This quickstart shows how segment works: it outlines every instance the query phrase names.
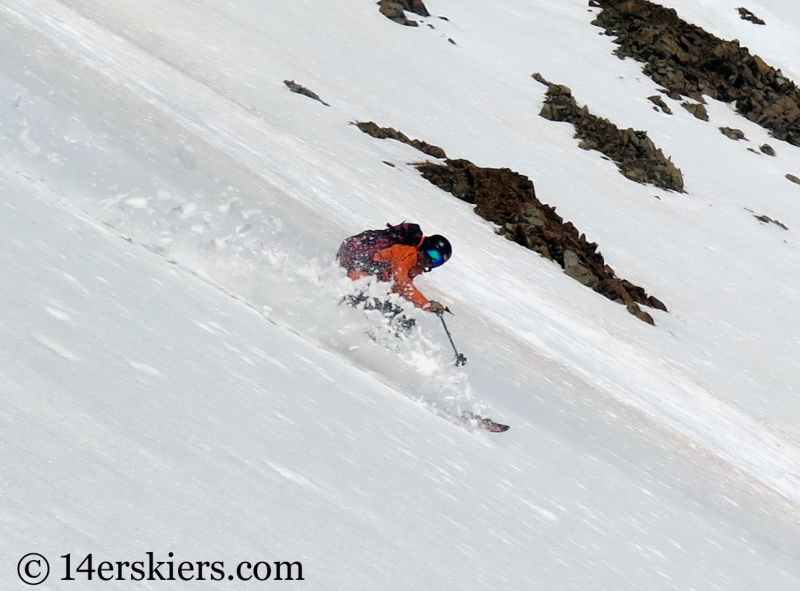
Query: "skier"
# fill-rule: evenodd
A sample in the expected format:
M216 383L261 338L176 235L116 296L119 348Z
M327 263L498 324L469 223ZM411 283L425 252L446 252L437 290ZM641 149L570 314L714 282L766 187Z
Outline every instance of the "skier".
M385 230L369 230L348 238L342 244L337 253L337 258L341 266L347 269L349 278L353 280L368 276L374 276L380 281L393 283L392 290L421 309L441 316L447 308L438 301L427 299L414 285L413 280L416 276L440 266L451 257L452 249L449 241L442 235L424 236L419 225L405 222L394 226L388 224Z
M449 241L441 235L424 236L419 225L405 222L394 226L388 224L385 230L368 230L344 240L337 252L336 256L341 266L347 270L348 277L354 281L367 276L374 276L380 281L393 283L392 290L419 308L437 314L444 325L443 313L449 310L440 302L426 298L413 284L413 278L440 266L451 257L452 249ZM342 301L355 306L363 305L365 309L379 310L392 321L399 333L406 333L415 325L415 320L404 315L402 309L389 302L384 302L362 293L345 297ZM499 433L507 431L509 427L468 411L464 411L452 418L459 423L476 427L492 432ZM456 356L456 365L466 364L466 357L458 353L453 345ZM445 324L445 329L452 345L452 340Z

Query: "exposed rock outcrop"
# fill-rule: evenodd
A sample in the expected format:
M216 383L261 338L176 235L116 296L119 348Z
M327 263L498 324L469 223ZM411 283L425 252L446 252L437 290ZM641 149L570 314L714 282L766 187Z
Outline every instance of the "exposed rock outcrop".
M760 25L766 25L765 20L761 19L754 14L748 9L743 7L738 7L738 11L742 20L746 20L755 24Z
M432 157L442 159L447 158L445 151L439 147L417 139L410 139L403 133L392 128L384 128L379 126L373 122L358 122L354 124L363 132L377 139L392 139L407 144Z
M406 26L418 26L417 22L407 18L402 7L399 3L386 1L381 1L379 5L379 11L385 16L398 24Z
M326 106L331 106L325 102L315 93L291 80L284 80L284 83L291 92L303 95L313 99L321 103Z
M783 229L788 231L789 229L787 226L778 220L770 218L769 216L763 215L758 215L754 214L754 217L759 221L766 224L772 224L777 226Z
M694 117L707 122L709 118L705 105L701 103L695 103L687 101L681 102L681 106L691 113Z
M431 16L422 0L380 0L378 3L380 13L396 23L407 26L418 26L417 22L407 18L405 14L405 10L425 17Z
M550 83L537 73L531 76L548 87L545 100L540 116L553 121L567 121L575 126L575 137L582 139L579 145L583 149L599 151L616 163L621 173L628 178L637 182L652 184L664 189L683 192L684 183L681 171L654 144L645 131L636 131L631 128L622 130L608 120L592 115L586 106L579 107L568 87Z
M427 17L431 15L430 14L422 0L394 0L401 4L405 10L413 13L423 17Z
M701 103L703 94L726 103L734 102L739 113L769 130L775 138L800 146L800 89L780 72L739 44L738 40L726 41L680 19L675 10L666 8L645 0L592 0L592 5L602 8L593 24L603 28L607 34L615 37L619 46L615 53L622 57L631 57L644 63L643 71L665 88L672 98L687 96Z
M733 140L748 140L745 136L744 132L738 129L727 127L720 127L720 132L727 137Z
M499 226L499 234L556 262L563 268L566 274L608 298L626 305L627 309L643 321L654 324L652 316L639 308L640 304L663 310L667 307L656 298L647 294L644 289L616 276L612 268L605 263L596 243L589 242L570 222L565 222L552 207L538 200L533 184L528 177L506 168L486 168L477 166L466 160L448 160L443 164L428 162L415 165L425 179L469 204L475 204L475 213Z
M771 156L776 156L776 152L775 151L770 145L765 143L761 146L760 147L760 151L765 154Z
M671 115L672 111L669 106L665 103L660 95L649 96L647 99L656 105L656 110L660 109L663 112Z

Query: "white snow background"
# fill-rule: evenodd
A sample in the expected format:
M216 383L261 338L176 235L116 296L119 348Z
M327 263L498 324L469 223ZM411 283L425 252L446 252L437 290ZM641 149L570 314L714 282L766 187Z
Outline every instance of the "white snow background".
M584 0L426 0L432 15L415 28L399 26L380 15L374 0L279 1L237 0L1 0L0 19L0 589L23 589L16 563L30 551L48 556L53 573L41 589L245 589L275 586L300 589L793 590L800 588L800 318L800 188L784 178L800 172L800 149L777 140L726 105L709 100L710 123L700 122L671 100L672 117L655 111L647 98L658 91L637 62L614 57L612 39L590 24L596 13ZM408 146L362 134L351 122L370 120L443 147L450 157L517 171L533 179L538 197L598 244L610 267L668 304L652 328L565 275L557 265L502 238L466 204L426 182L409 164L427 158ZM410 339L371 339L378 320L337 303L352 285L332 261L339 242L350 234L404 220L450 237L455 254L448 264L416 281L423 292L451 307L448 325L468 365L458 368L439 320L421 312ZM577 101L622 127L644 129L684 173L687 193L677 194L630 182L596 152L579 150L572 126L539 118L545 88L529 77L534 72L572 89ZM800 12L787 0L747 2L766 27L739 19L739 0L668 0L683 18L725 39L736 39L800 84ZM239 561L301 561L305 581L97 581L61 581L65 554L114 562L145 560L149 551L161 560L225 562L227 576ZM513 427L502 436L470 431L439 415L474 409ZM286 90L287 78L313 89L330 107ZM720 125L743 129L750 142L734 142L719 133ZM778 151L775 159L746 150L767 142ZM780 220L789 230L758 222L753 213Z

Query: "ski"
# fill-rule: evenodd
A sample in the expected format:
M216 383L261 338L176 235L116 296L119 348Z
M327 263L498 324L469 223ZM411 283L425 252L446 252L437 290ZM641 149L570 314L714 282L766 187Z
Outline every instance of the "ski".
M461 415L461 419L467 424L494 433L501 433L509 430L510 426L498 423L489 419L467 412L466 412Z

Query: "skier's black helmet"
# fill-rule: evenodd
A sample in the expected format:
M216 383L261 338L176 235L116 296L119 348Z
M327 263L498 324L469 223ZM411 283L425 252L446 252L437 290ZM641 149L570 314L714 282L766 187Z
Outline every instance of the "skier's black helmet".
M423 265L427 269L435 268L441 265L451 257L452 249L450 242L444 237L440 235L435 235L424 238L419 250L422 253Z

